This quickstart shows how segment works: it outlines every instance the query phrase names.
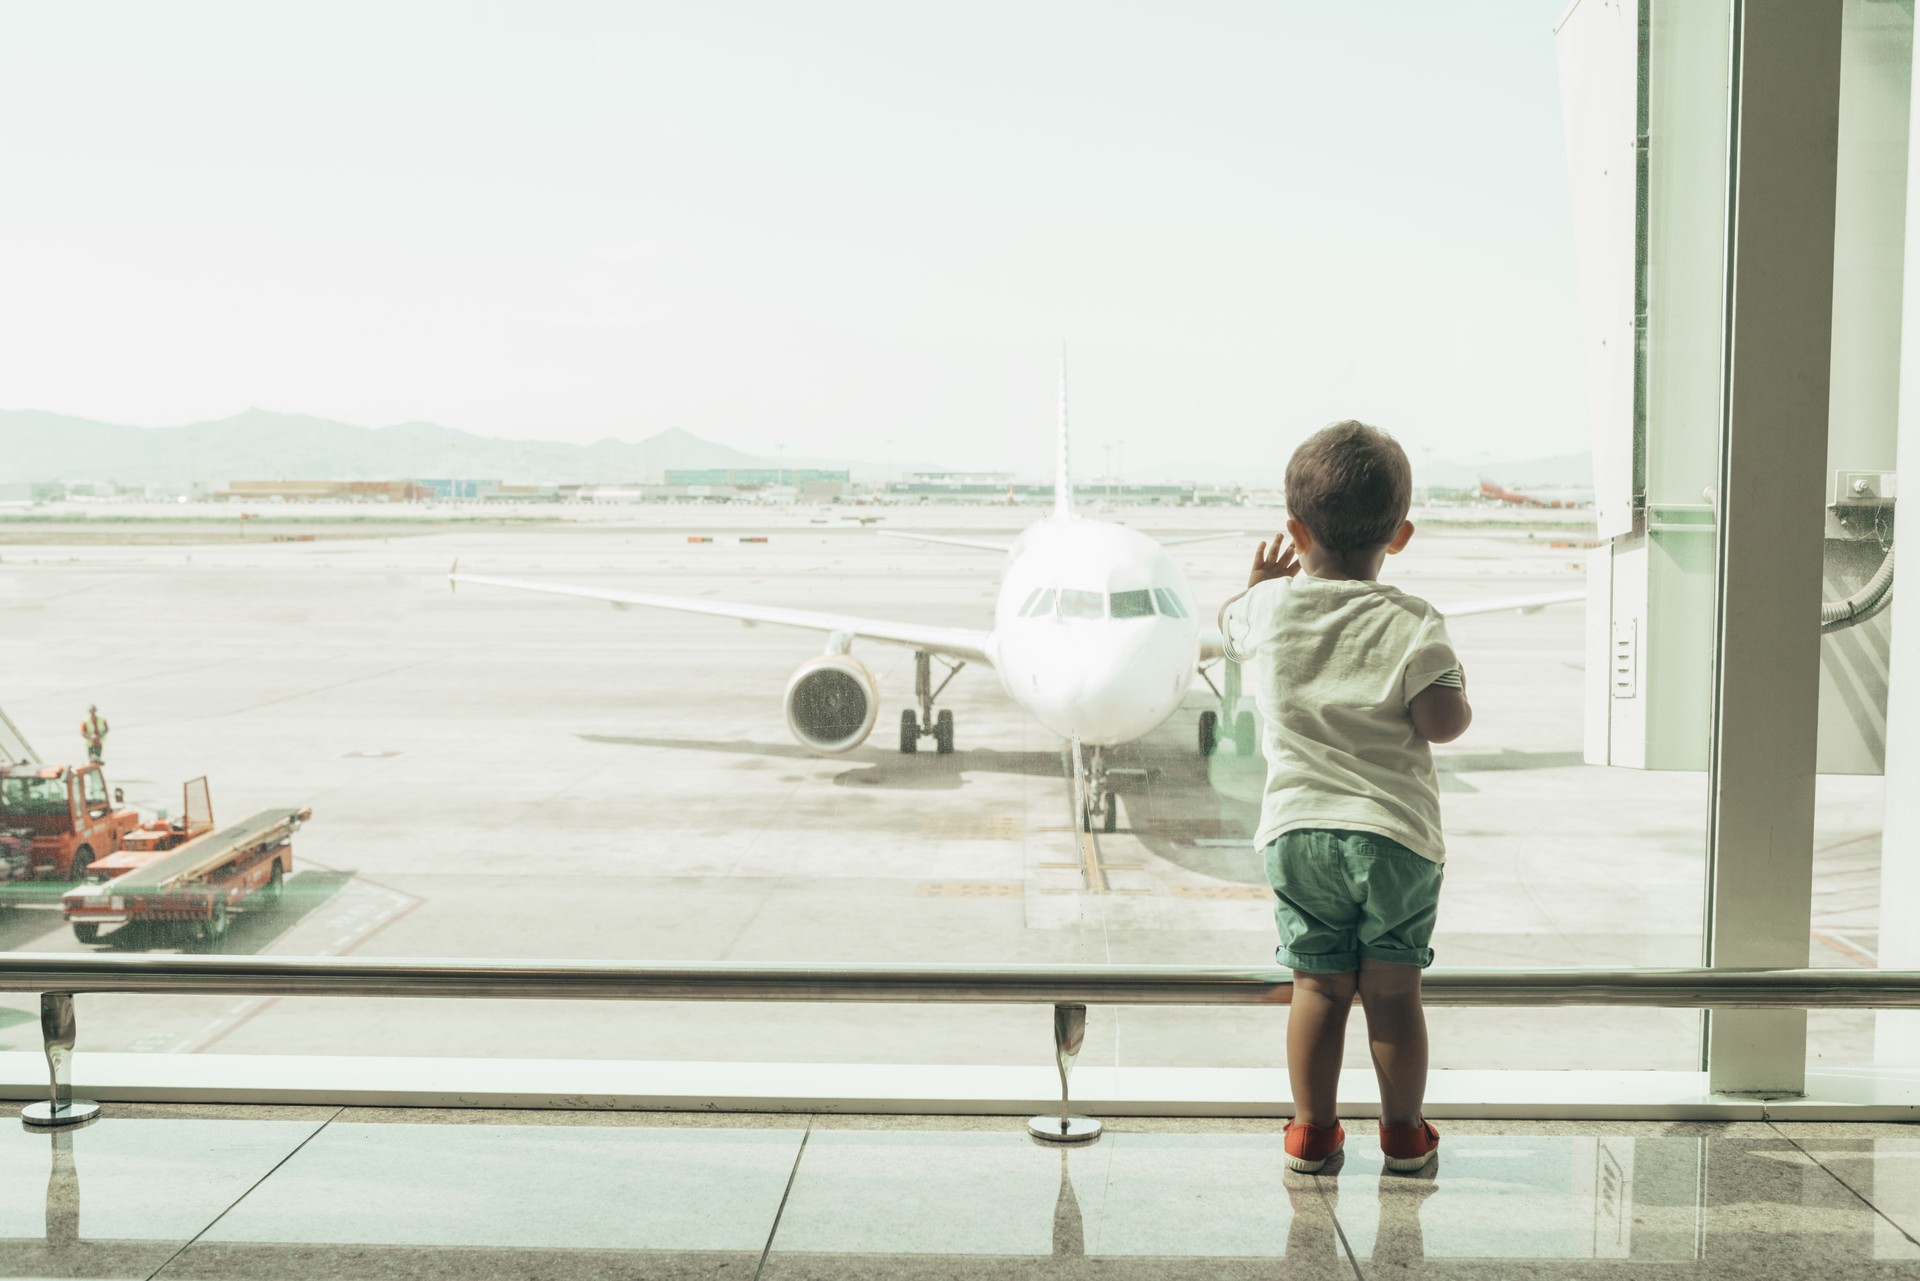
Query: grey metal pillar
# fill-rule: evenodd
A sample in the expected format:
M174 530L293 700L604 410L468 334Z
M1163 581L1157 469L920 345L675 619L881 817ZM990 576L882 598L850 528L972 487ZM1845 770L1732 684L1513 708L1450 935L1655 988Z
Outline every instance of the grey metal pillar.
M1102 1131L1102 1123L1096 1119L1070 1114L1069 1078L1071 1070L1084 1042L1086 1006L1081 1004L1062 1004L1054 1006L1054 1035L1057 1065L1061 1084L1061 1103L1059 1116L1044 1115L1031 1118L1028 1123L1029 1132L1035 1138L1058 1143L1083 1143L1097 1138Z
M27 1105L22 1112L23 1122L32 1128L63 1128L87 1124L100 1114L98 1102L73 1098L70 1083L70 1061L76 1038L76 1023L73 996L67 993L43 993L41 997L41 1025L45 1053L49 1070L49 1100Z
M1712 967L1800 967L1808 963L1824 548L1842 0L1736 0L1733 57L1731 235L1727 281L1716 633L1717 664L1713 712L1707 960ZM1741 1009L1712 1011L1705 1052L1714 1091L1795 1094L1805 1089L1806 1011Z

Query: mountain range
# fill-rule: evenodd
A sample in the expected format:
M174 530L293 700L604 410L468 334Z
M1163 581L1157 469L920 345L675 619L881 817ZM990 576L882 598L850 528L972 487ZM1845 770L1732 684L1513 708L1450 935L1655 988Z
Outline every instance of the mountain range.
M771 460L671 428L636 442L607 437L591 444L500 439L421 421L371 429L316 417L254 408L228 418L157 429L109 423L36 410L0 410L0 483L57 482L177 487L237 480L379 480L446 477L528 483L658 482L667 468L823 467L848 469L857 483L897 479L913 471L938 470L938 463L880 465L845 459L791 456ZM1582 454L1512 463L1473 465L1437 462L1423 482L1442 486L1471 485L1482 472L1510 486L1591 485L1591 458ZM1189 481L1278 487L1283 464L1250 470L1243 463L1199 461L1137 469L1124 478L1135 483Z
M126 426L38 411L0 411L0 482L58 481L183 486L196 482L295 479L366 480L441 477L504 479L515 483L653 481L668 467L743 467L760 465L755 456L671 428L638 443L610 438L590 444L497 439L421 421L370 429L310 416L251 409L229 418L164 428ZM796 458L786 465L810 465Z

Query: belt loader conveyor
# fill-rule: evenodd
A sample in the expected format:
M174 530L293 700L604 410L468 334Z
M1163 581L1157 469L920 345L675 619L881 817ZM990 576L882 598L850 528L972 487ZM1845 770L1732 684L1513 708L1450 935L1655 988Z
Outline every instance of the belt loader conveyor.
M103 926L150 922L181 928L188 941L216 947L227 932L229 910L252 897L263 907L278 902L285 874L291 869L291 836L311 815L310 808L282 808L263 811L239 823L203 834L171 849L146 851L129 850L94 864L96 870L114 871L132 861L134 867L107 880L77 887L62 895L63 910L79 941L92 944Z

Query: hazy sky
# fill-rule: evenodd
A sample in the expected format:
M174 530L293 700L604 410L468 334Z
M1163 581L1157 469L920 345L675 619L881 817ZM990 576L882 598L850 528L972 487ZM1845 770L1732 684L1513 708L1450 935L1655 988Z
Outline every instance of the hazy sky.
M1123 0L433 3L0 0L0 404L155 425L226 416L251 404L375 425L420 418L496 435L582 440L678 427L747 449L1044 469L1048 457L1058 344L1068 342L1078 460L1123 439L1128 470L1193 457L1275 456L1324 420L1359 415L1445 457L1526 456L1585 449L1567 186L1550 27L1564 0L1273 0L1128 3Z

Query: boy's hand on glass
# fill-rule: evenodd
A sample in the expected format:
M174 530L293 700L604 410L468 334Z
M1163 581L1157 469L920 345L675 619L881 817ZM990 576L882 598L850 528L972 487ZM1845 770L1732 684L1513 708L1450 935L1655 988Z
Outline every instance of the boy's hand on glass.
M1285 540L1283 535L1277 533L1270 543L1264 541L1258 545L1248 583L1249 588L1270 579L1294 577L1299 571L1300 566L1294 550Z

